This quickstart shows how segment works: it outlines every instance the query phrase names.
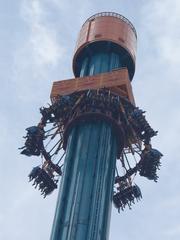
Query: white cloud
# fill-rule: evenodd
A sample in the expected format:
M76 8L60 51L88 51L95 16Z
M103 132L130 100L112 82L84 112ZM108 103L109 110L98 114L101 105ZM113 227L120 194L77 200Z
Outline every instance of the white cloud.
M75 0L77 1L71 0L64 1L58 0L47 0L47 2L51 2L50 3L55 5L58 9L64 13L69 13L69 14L65 16L67 16L66 21L68 18L71 19L77 22L77 19L82 22L81 23L82 25L83 21L85 21L87 17L89 17L89 15L87 15L87 13L92 11L94 7L95 3L92 1L88 0L84 0L83 2L80 0ZM94 14L94 13L95 12L91 13Z
M164 235L170 238L175 237L177 237L177 240L180 235L180 224L177 225L172 227L168 227L164 232Z
M180 63L180 57L179 59L180 51L180 40L179 42L180 34L180 30L179 26L180 18L180 1L176 0L173 1L169 0L159 0L155 1L150 1L144 6L143 11L144 22L143 20L144 29L150 36L152 41L155 45L160 56L168 65L170 67Z
M44 20L46 13L40 0L34 0L30 1L24 0L22 6L22 11L21 9L22 16L28 26L30 31L29 36L28 42L29 44L25 46L31 48L33 60L34 60L36 64L45 64L43 65L50 64L57 64L59 59L61 58L64 53L64 50L60 45L57 38L57 34L56 29L50 29L47 25Z
M35 101L38 97L31 93L35 91L39 96L42 100L42 96L45 92L45 86L43 87L45 81L52 81L49 76L50 72L54 72L65 53L65 48L61 44L60 37L58 33L58 28L53 28L46 19L48 14L43 1L37 0L23 0L21 6L20 11L20 15L22 22L26 28L26 31L22 32L21 39L22 40L18 43L14 52L13 73L12 80L16 94L19 100L27 102L28 101ZM47 86L48 88L51 86Z

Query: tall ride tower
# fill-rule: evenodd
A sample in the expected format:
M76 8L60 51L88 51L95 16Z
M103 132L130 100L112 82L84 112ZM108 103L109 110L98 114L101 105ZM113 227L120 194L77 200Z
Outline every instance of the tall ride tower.
M93 239L107 239L108 232L114 181L116 161L118 151L121 152L124 145L124 137L119 128L119 143L117 140L117 135L108 113L104 113L103 119L100 114L98 106L94 103L94 109L86 110L81 114L82 120L78 119L77 124L70 129L68 138L65 165L65 172L59 196L58 201L51 239L84 239L88 240ZM134 76L135 66L136 38L136 31L130 22L119 14L109 13L100 13L89 18L84 24L80 32L73 60L73 70L76 78L80 77L79 81L89 90L92 84L98 83L95 89L99 89L106 87L103 83L105 78L111 83L115 77L120 83L120 78L128 82L130 87L130 80ZM54 85L52 92L53 97L58 86ZM97 86L102 79L102 87ZM103 75L101 74L111 72L111 77L107 74ZM112 72L112 70L122 69L121 70ZM98 75L95 80L93 75ZM76 122L76 117L71 121Z
M51 240L107 240L108 238L112 201L119 210L124 210L125 206L131 206L135 199L140 200L141 192L138 186L133 183L132 179L137 173L151 180L158 181L156 172L160 165L160 158L162 154L151 146L150 139L157 134L150 126L144 116L144 112L135 106L131 85L135 70L136 48L137 36L136 31L131 22L120 14L109 12L104 12L92 16L83 25L79 35L73 61L74 79L54 82L51 93L51 99L52 103L49 107L40 109L42 116L40 123L27 129L27 138L24 149L21 153L29 156L33 155L42 156L43 164L33 169L29 176L30 180L34 180L34 185L38 185L43 195L47 195L57 188L58 176L62 176L51 236ZM54 157L59 156L63 149L65 152L55 164ZM132 156L128 159L128 153ZM139 161L135 158L139 155ZM51 125L50 129L45 129ZM51 146L48 150L49 142Z

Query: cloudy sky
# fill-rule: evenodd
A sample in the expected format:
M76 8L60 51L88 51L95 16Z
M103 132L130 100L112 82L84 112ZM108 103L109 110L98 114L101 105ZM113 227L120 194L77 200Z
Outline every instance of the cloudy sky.
M143 200L134 206L132 211L128 210L119 215L114 208L112 214L110 233L110 240L122 239L127 240L131 239L138 240L180 240L180 143L179 139L180 127L180 37L180 0L113 0L109 1L101 0L8 0L0 0L0 79L1 85L0 92L0 155L0 240L49 240L57 196L57 190L44 201L38 191L34 190L28 182L27 176L32 167L39 164L38 158L27 158L19 154L17 148L23 145L22 137L26 127L36 124L40 120L39 107L48 103L52 83L54 80L67 79L73 77L71 65L76 39L81 26L86 19L95 13L103 11L114 11L122 14L131 20L135 26L138 34L138 47L136 73L133 82L133 86L136 104L147 111L146 115L153 128L159 130L159 134L153 141L153 146L161 151L164 155L158 185L143 178L138 178L137 182L143 192Z

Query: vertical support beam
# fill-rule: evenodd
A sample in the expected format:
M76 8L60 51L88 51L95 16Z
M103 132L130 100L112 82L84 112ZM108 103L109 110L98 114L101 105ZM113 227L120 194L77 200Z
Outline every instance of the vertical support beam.
M51 237L51 240L108 240L109 222L111 210L113 189L115 168L117 149L116 138L112 131L111 126L104 122L98 122L96 123L86 123L76 127L72 131L69 137L68 142L64 173L62 180L59 194Z

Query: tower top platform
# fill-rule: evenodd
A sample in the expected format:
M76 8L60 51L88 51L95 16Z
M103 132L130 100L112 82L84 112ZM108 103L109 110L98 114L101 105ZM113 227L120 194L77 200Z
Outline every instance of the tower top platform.
M73 59L73 70L76 77L79 75L79 71L82 61L86 56L91 55L95 52L99 51L105 48L108 49L107 44L109 47L110 51L118 52L122 57L126 63L124 67L127 67L129 72L130 80L133 78L135 71L136 54L137 42L137 34L135 29L132 23L128 19L121 15L117 13L111 12L102 12L94 15L87 19L83 25L80 31L77 42Z

